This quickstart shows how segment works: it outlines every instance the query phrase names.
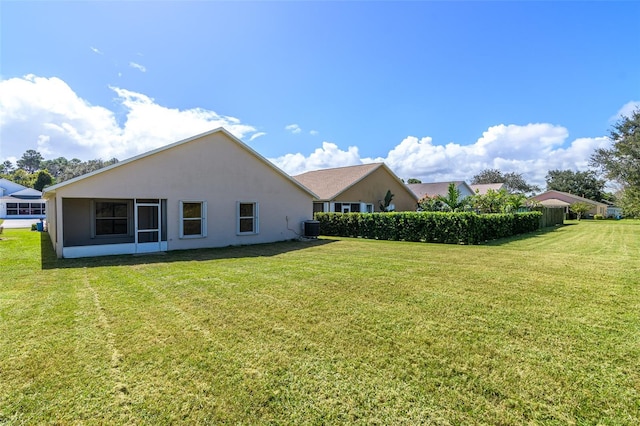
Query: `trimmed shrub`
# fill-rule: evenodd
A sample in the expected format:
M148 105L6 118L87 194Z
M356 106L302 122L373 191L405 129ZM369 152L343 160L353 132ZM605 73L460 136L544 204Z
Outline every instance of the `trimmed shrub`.
M540 227L541 212L532 212L509 214L484 214L480 215L470 212L457 213L447 212L398 212L396 213L316 213L315 217L320 223L320 234L329 236L358 237L372 239L423 242L435 242L451 244L478 244L482 242L535 231Z

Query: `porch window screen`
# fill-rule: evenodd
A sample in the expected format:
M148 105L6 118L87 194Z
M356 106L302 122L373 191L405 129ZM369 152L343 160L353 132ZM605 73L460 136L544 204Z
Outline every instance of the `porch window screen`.
M127 201L95 201L95 236L110 235L127 235L129 231L129 209Z

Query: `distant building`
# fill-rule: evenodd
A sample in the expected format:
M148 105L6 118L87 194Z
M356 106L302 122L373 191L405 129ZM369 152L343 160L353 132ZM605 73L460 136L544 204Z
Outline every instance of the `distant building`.
M463 181L453 181L451 182L439 182L431 183L409 184L408 186L419 200L427 196L431 198L438 196L447 196L449 186L452 182L456 187L456 188L460 193L460 200L468 196L475 195L474 190L467 184Z
M0 181L0 218L5 219L33 219L44 218L46 214L46 203L42 196L41 192L2 178Z
M394 195L392 202L394 211L415 211L417 207L417 198L409 188L383 163L373 163L360 165L317 170L304 173L292 177L317 195L313 205L314 212L367 213L380 212L380 206L389 190Z
M497 191L496 192L506 188L504 183L491 183L489 184L470 184L469 187L473 190L474 194L482 195L486 195L489 190Z

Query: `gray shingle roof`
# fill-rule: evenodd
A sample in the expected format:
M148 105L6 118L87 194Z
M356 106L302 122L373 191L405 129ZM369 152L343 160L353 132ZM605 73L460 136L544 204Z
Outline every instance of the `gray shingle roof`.
M456 187L460 187L460 185L466 185L465 181L454 181L452 182L439 182L431 183L409 184L407 185L414 193L418 198L418 199L422 199L426 194L430 197L434 197L439 195L446 196L448 192L448 188L451 183L455 183Z

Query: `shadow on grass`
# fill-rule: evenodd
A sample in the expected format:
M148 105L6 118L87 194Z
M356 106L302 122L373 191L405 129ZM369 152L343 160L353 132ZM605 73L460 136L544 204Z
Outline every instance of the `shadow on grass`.
M563 225L558 225L556 226L543 228L537 231L532 232L513 236L495 240L487 241L479 244L485 246L498 246L509 243L534 238L540 237L545 235L556 231L564 227L575 225L574 223L566 223Z
M234 246L219 248L184 250L138 255L118 255L72 259L57 259L48 233L42 231L40 244L41 248L41 269L84 268L110 266L139 265L146 264L195 261L206 261L219 259L265 257L270 257L290 252L328 244L336 241L321 239L302 241L288 241L242 246Z

